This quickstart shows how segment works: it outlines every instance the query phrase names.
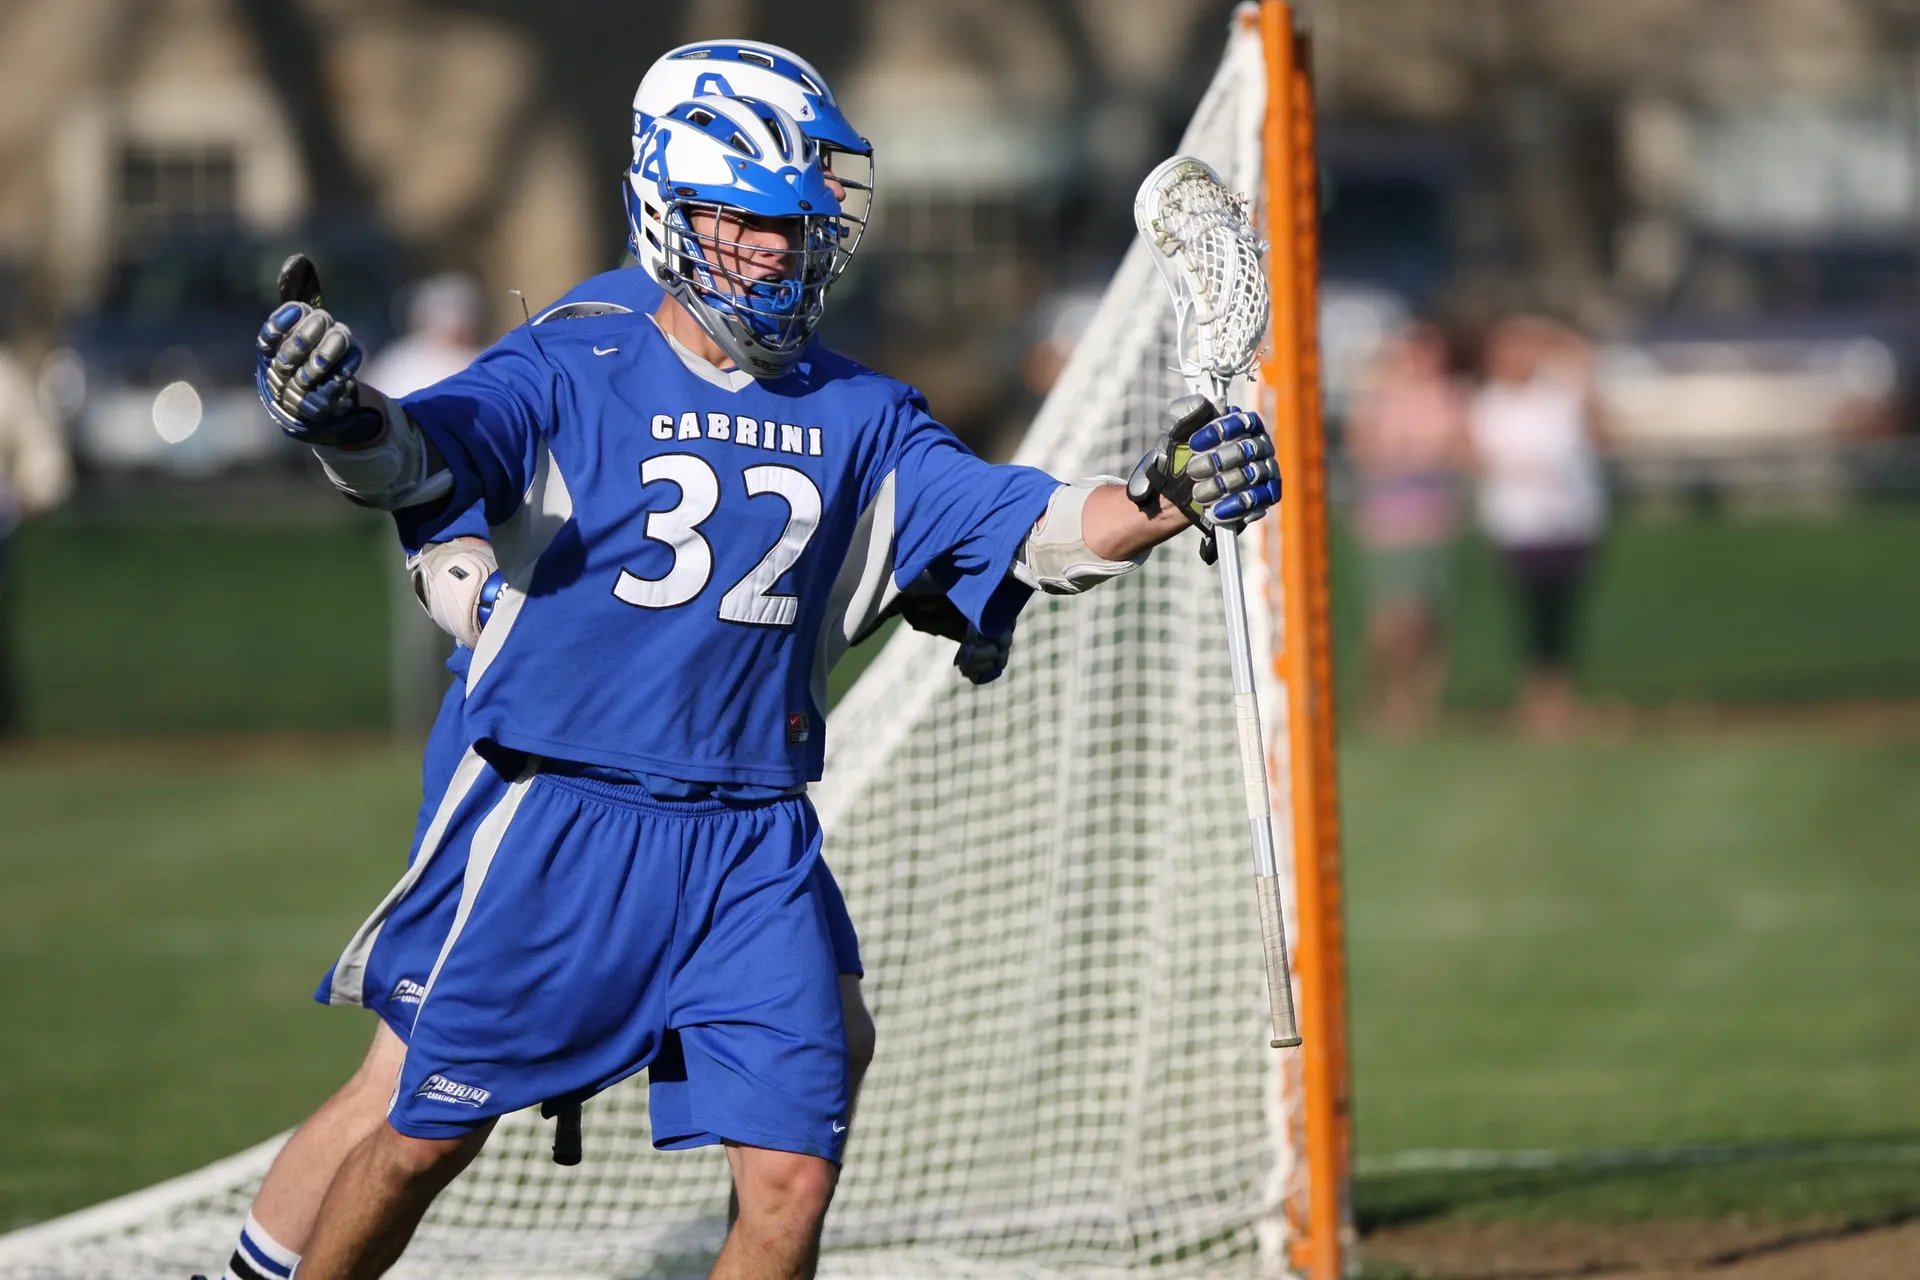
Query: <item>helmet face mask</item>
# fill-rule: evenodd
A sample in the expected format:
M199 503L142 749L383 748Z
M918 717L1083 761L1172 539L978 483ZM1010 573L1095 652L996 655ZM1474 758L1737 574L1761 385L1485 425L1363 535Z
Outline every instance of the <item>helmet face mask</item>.
M680 199L667 206L667 259L678 261L678 272L704 322L709 315L721 321L717 331L710 321L707 328L742 367L790 353L797 358L824 314L824 290L831 278L835 247L832 219L820 215L776 219L749 219L717 203ZM728 337L737 338L746 350L735 350Z
M683 102L636 134L636 159L624 189L636 257L739 366L757 378L778 378L792 370L823 316L825 292L840 259L840 212L814 142L781 110L758 100L708 97Z
M864 235L870 214L875 188L875 167L871 148L860 151L846 149L827 142L818 142L830 185L838 187L841 213L836 222L836 257L834 267L834 279L844 272Z

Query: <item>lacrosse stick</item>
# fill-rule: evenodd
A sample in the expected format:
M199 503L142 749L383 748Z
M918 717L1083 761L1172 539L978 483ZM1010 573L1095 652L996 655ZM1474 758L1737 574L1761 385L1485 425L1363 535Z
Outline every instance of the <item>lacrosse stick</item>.
M1177 156L1154 168L1140 187L1135 200L1135 222L1173 299L1180 370L1191 392L1206 395L1217 409L1225 408L1230 383L1253 367L1268 326L1271 296L1260 258L1264 249L1251 224L1245 199L1226 188L1213 168L1193 157ZM1272 829L1263 736L1257 706L1237 528L1215 530L1246 807L1250 828L1275 1048L1299 1045Z

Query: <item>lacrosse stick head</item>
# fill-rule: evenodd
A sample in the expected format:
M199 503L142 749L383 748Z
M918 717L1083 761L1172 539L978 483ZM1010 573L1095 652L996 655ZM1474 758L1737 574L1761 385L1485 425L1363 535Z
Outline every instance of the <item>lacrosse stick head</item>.
M1253 228L1246 198L1226 187L1215 170L1197 158L1177 155L1156 167L1142 183L1135 200L1135 222L1174 300L1180 369L1190 386L1221 402L1231 381L1253 368L1265 337L1271 312L1269 286L1262 266L1265 247Z

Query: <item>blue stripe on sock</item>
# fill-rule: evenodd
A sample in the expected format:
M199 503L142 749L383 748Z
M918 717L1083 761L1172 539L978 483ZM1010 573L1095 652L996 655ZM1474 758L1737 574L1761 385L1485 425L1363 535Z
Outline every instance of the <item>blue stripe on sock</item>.
M248 1256L248 1260L260 1269L283 1280L292 1275L292 1268L274 1260L243 1229L240 1235L240 1244Z

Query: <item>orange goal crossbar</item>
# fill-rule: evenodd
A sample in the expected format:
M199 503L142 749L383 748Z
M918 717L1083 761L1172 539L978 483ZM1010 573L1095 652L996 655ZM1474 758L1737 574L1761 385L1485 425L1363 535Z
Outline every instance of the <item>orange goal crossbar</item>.
M1304 1175L1292 1178L1285 1203L1292 1270L1313 1280L1343 1280L1353 1235L1349 1187L1351 1156L1349 1060L1329 581L1327 476L1318 343L1318 177L1310 37L1285 0L1263 0L1258 11L1268 90L1263 128L1264 219L1272 294L1271 348L1260 369L1285 487L1278 519L1267 522L1267 564L1278 566L1281 607L1276 621L1275 674L1285 687L1287 759L1268 762L1290 797L1291 847L1296 884L1297 924L1292 955L1303 1043L1282 1066L1296 1152L1304 1155Z

